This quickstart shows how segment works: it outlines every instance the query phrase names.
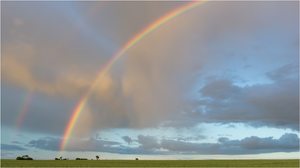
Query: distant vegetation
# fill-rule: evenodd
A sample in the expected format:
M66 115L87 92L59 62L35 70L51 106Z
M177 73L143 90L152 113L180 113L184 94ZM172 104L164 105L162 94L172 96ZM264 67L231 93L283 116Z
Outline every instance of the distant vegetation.
M86 158L77 158L74 160L89 160Z
M15 159L18 160L33 160L33 158L32 158L27 155L22 155L24 156L19 156Z
M61 158L56 158L53 160L70 160L68 158L64 158L60 157Z

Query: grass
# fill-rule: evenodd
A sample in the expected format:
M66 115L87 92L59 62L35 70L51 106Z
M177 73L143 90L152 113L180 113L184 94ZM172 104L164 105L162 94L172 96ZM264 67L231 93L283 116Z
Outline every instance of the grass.
M35 160L31 161L27 160L1 160L1 167L299 167L299 160L137 160L139 161L131 160L98 160L100 161L94 160Z

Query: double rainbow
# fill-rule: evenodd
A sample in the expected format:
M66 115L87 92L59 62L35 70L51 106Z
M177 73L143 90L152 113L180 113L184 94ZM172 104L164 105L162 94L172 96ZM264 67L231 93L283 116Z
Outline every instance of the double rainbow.
M202 4L206 1L194 1L186 4L172 11L161 17L149 25L144 29L131 38L118 52L113 55L111 59L102 67L98 73L96 78L88 90L81 98L74 109L67 125L64 132L63 138L60 144L60 149L62 152L65 148L71 135L75 125L88 100L89 97L93 91L96 87L99 81L105 76L112 66L114 62L115 62L128 50L133 46L152 32L157 29L162 25L185 12L190 10L201 4Z

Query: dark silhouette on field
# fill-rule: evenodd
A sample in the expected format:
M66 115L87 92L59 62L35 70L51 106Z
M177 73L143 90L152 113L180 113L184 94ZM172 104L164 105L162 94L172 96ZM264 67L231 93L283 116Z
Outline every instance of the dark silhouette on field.
M70 160L68 158L58 157L60 158L56 158L53 160Z
M137 158L135 158L135 160L140 160Z
M17 160L33 160L33 158L32 158L27 155L23 155L23 156L20 157L19 155L16 159Z
M96 160L99 160L100 157L97 155L96 158Z
M86 158L77 158L74 160L89 160Z

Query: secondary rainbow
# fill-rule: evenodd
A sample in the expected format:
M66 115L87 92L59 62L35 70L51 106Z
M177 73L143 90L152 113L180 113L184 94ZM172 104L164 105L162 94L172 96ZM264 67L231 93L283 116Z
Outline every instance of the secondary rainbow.
M33 94L31 90L30 92L27 93L24 97L23 103L20 110L19 114L16 120L16 123L17 129L21 128L21 126L22 126L25 119L26 115L27 114L31 103L33 98Z
M88 90L81 98L75 107L73 111L69 121L66 126L62 140L60 144L60 149L62 152L65 148L72 133L73 129L80 114L83 110L87 102L89 97L95 88L102 77L104 77L109 70L112 66L114 62L118 60L126 51L136 44L150 33L157 29L158 28L162 25L185 12L190 10L199 5L204 3L206 1L194 1L186 4L172 11L161 17L149 25L144 29L131 38L119 51L115 53L109 61L102 67L98 73L96 78Z

